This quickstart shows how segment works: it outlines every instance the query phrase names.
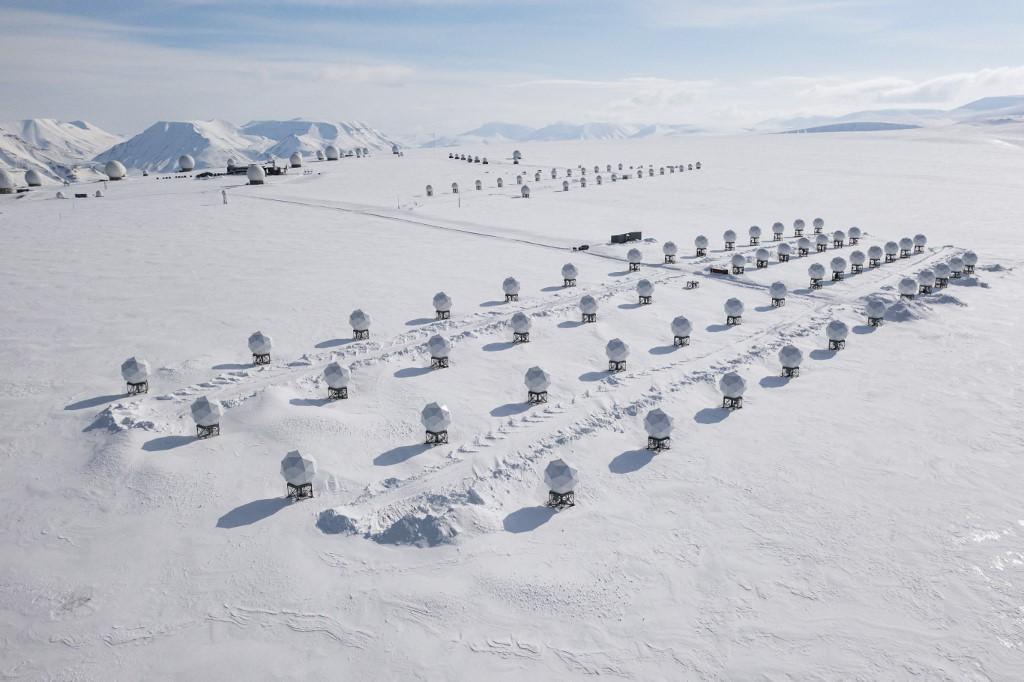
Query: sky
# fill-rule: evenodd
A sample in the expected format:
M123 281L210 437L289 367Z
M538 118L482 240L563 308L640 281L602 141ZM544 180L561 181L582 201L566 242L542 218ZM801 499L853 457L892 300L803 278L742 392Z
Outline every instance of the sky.
M451 135L493 120L540 126L555 122L684 123L715 129L741 129L765 120L883 108L950 108L984 96L1024 94L1024 0L585 0L130 0L0 0L0 43L5 66L0 71L0 120L40 117L86 120L128 136L159 120L224 119L240 124L260 119L358 120L395 135Z

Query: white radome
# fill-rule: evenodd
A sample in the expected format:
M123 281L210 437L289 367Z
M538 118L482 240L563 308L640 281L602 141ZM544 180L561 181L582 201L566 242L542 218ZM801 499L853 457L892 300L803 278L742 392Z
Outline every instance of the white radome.
M147 361L143 359L139 359L133 356L124 361L121 366L121 373L126 382L134 384L142 383L147 381L150 374L150 367Z
M723 308L728 316L741 316L743 313L745 308L743 302L736 298L730 298L725 301Z
M773 234L783 234L785 230L784 224L780 222L774 222L772 228Z
M913 241L914 246L924 247L927 243L927 236L923 234L919 233L914 236Z
M792 248L790 244L786 243L783 243L778 246L777 250L780 255L788 256L792 255Z
M770 295L774 299L784 299L787 294L787 287L782 281L776 281L771 284L769 288Z
M905 237L899 240L899 248L903 250L910 250L914 247L914 242L910 237Z
M973 267L977 265L978 261L978 257L976 253L972 251L966 251L962 257L965 264Z
M268 354L272 351L273 342L271 337L262 333L261 331L256 331L248 338L248 347L253 354Z
M672 241L666 241L663 245L663 255L673 256L677 255L678 251L677 245Z
M537 365L527 370L524 377L524 382L528 390L534 392L544 392L548 390L551 382L549 374Z
M191 408L191 413L194 420L198 426L209 427L219 424L223 415L223 408L220 402L215 400L211 401L206 396L202 396L192 403Z
M829 240L828 236L822 233L815 236L815 241L816 245L827 245Z
M325 367L324 372L324 377L327 384L330 388L337 389L343 388L348 386L351 378L351 372L348 367L337 362L332 362Z
M185 154L180 156L178 161L179 169L182 171L192 171L195 166L195 161L193 157L189 154Z
M840 320L831 320L826 327L826 334L828 339L832 341L838 341L845 340L849 334L849 329L846 323Z
M544 471L544 480L550 491L560 494L563 494L574 491L577 486L579 481L578 470L570 464L559 458L549 462Z
M513 277L509 276L503 280L502 287L504 293L510 295L517 295L520 291L521 286L519 281Z
M301 167L303 164L303 160L302 156L300 152L296 151L289 157L289 162L292 167Z
M38 187L42 185L43 179L41 174L36 169L31 169L26 172L24 177L26 184L30 187Z
M322 161L325 159L325 155L323 151L324 150L317 150L315 154L317 159L318 160Z
M755 225L749 228L749 236L753 238L760 238L762 234L762 231L760 227Z
M802 219L796 219L793 224L794 229L804 229L806 225L805 221Z
M841 230L836 230L833 234L833 241L845 241L846 237L846 233Z
M452 299L444 291L436 293L432 300L435 311L447 312L451 310L452 304Z
M324 151L325 156L327 160L338 160L340 154L339 150L336 146L332 145L328 145Z
M709 242L708 238L703 235L698 235L694 241L696 248L704 249L708 248Z
M813 225L815 229L819 229L823 228L825 223L823 219L819 217L820 218L815 218L813 221Z
M349 320L351 328L355 330L364 331L369 329L372 321L370 315L360 309L355 309L350 315Z
M123 163L117 160L111 160L106 163L104 167L104 173L112 180L119 180L125 177L127 171Z
M917 293L918 289L917 281L914 278L906 277L901 279L898 285L898 290L901 295L913 295Z
M843 258L838 256L831 259L830 264L832 271L842 273L846 271L847 267L847 261Z
M868 248L868 257L873 260L879 260L883 255L883 249L876 245L874 245Z
M246 175L249 182L256 184L261 183L265 181L266 174L263 168L257 164L249 164Z
M731 263L733 267L744 267L746 264L746 259L743 255L739 254L734 254L731 258Z
M887 307L884 301L877 299L871 299L865 305L867 317L880 319L884 318L887 308Z
M950 259L949 264L951 271L956 272L961 272L964 268L964 260L959 257L954 257Z
M654 288L653 283L646 279L642 279L637 282L636 289L639 296L649 297L653 296Z
M674 419L660 408L655 408L647 413L644 419L644 426L647 433L650 437L658 439L666 438L670 438L673 429Z
M590 295L583 295L580 300L579 305L582 313L590 315L591 314L596 314L598 307L597 299Z
M449 356L452 348L450 341L442 335L437 334L432 336L428 339L427 346L432 358L443 358Z
M686 337L691 335L693 327L691 322L684 316L676 316L671 323L671 329L674 336Z
M810 250L811 243L808 237L802 237L798 239L797 245L799 249L806 251Z
M236 167L237 163L234 157L229 157L226 165L228 169L230 169Z
M723 232L723 240L726 242L735 242L737 236L735 231L730 229Z
M945 263L938 263L934 268L934 272L937 278L949 279L951 273L951 269L949 265Z
M578 276L578 268L572 263L567 263L562 266L561 271L562 277L565 279L576 279Z
M6 193L12 193L16 186L13 175L5 169L0 168L0 190L2 190Z
M854 239L859 239L862 235L862 230L858 227L854 226L849 228L848 233L849 238Z
M316 460L312 457L301 454L297 449L287 453L281 462L281 472L286 482L295 486L299 486L312 483L316 474L317 467Z
M814 263L808 267L808 274L811 279L823 279L826 273L824 265L820 263Z
M514 332L519 333L526 333L530 331L532 324L530 317L522 312L515 312L511 318L511 324Z
M788 368L795 368L801 365L803 358L803 354L801 350L795 346L791 345L785 345L780 350L778 354L779 359L782 366Z
M627 259L630 264L636 264L642 262L642 254L640 250L635 248L631 248L627 253Z
M862 266L865 262L866 258L864 252L859 250L855 250L850 253L850 264L855 265Z
M421 412L421 423L427 430L435 433L447 430L451 422L451 414L447 405L432 402L424 407Z
M615 362L622 362L626 361L630 353L630 348L628 344L620 339L614 338L609 341L606 345L606 354L609 360Z
M890 255L894 255L898 254L900 249L899 244L893 241L887 241L884 246L884 250L885 254Z
M746 381L742 376L734 372L729 372L722 377L719 382L719 387L721 392L725 397L732 398L739 398L745 393L746 387Z
M926 269L918 273L917 278L918 284L925 286L934 286L936 278L935 273L931 270Z
M770 251L765 248L759 248L755 253L756 260L765 261L769 260L770 256Z

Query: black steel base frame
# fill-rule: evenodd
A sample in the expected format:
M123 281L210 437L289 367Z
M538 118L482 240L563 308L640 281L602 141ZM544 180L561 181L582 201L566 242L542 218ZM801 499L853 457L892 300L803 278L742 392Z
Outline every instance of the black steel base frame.
M816 247L816 251L820 253L823 252L827 251L827 244L817 244Z
M517 294L510 294L506 293L505 296L505 302L514 302L519 300L519 295Z
M565 278L563 282L563 287L575 287L576 285L576 279L574 278Z
M791 259L789 254L779 254L778 258L780 263L781 262L787 262Z
M727 241L725 243L724 250L726 251L730 251L734 250L734 246L735 242L731 242Z
M310 499L314 497L311 483L307 483L298 485L287 483L287 497L294 500Z
M837 272L833 272L832 281L839 281L843 279L843 273L841 272L835 271Z
M863 269L863 266L859 264L854 264L852 265L851 266L851 273L853 274L857 274L862 273Z
M800 367L783 367L781 376L787 378L794 378L799 377L800 373Z
M749 245L751 246L755 246L759 244L759 238L755 237L751 237L749 241Z
M574 496L574 491L570 491L565 493L558 493L554 491L549 491L549 496L547 506L553 509L558 510L566 509L575 505Z
M837 351L845 349L846 341L844 340L829 340L829 350Z
M626 370L626 361L619 361L609 360L608 371L611 372L620 372Z
M524 343L530 343L530 332L513 332L513 344Z
M756 268L761 269L761 268L765 268L769 265L767 260L756 260Z
M681 336L675 335L673 345L677 347L684 347L690 345L690 336Z
M880 259L869 259L869 267L879 267L880 265Z
M738 409L742 409L743 404L743 400L742 396L734 398L723 397L723 408L733 410Z
M932 294L932 285L920 285L918 293L922 295Z
M733 266L732 269L732 274L736 275L740 274L744 274L745 270L745 266Z
M328 400L335 400L348 399L348 387L342 387L338 388L328 387Z
M772 298L771 301L772 306L776 308L783 307L786 302L786 298Z
M686 289L694 289L699 287L699 281L697 280L688 280L686 284Z
M629 263L629 271L632 272L636 272L640 270L640 264L638 263Z
M811 279L810 284L810 289L814 290L815 289L821 289L822 287L821 280L819 279Z
M353 336L354 340L365 340L369 339L369 329L363 330L357 330L353 329Z
M667 264L672 264L676 263L676 256L674 255L665 255L665 260L663 261Z
M528 404L539 404L548 402L548 391L541 391L537 392L533 391L528 391Z
M696 257L701 257L706 256L707 252L707 248L697 248L696 251Z
M868 317L868 325L872 327L881 327L883 320L883 318L877 317Z
M431 368L436 369L449 368L449 357L431 357Z
M639 304L644 305L648 305L652 303L652 297L650 296L639 296Z
M254 352L253 357L253 365L268 365L271 361L270 353L255 354Z
M436 311L436 320L441 320L450 319L450 311Z
M207 426L197 425L196 429L197 431L197 439L205 439L221 435L220 434L220 428L219 424L213 424L215 425Z
M900 257L901 259L908 258L911 256L911 251L906 249L901 249L900 252Z
M809 249L803 248L799 248L798 246L798 255L799 257L803 257L809 255Z
M595 323L597 319L597 313L582 313L582 323Z
M129 396L143 394L147 393L149 388L148 380L136 383L127 382L127 393Z
M833 244L833 248L837 249L842 248L843 248L844 244L844 240L834 240Z
M731 316L733 315L727 315L727 323L726 321L727 326L734 326L738 325L742 323L742 315Z
M448 430L438 432L426 431L425 444L429 445L448 444Z
M671 440L669 437L661 438L657 438L649 436L648 438L647 449L654 452L659 452L671 449Z

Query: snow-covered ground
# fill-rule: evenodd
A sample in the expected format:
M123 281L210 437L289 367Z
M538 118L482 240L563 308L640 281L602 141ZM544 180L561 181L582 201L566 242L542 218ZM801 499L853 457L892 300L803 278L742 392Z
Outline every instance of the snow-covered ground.
M11 679L581 679L1021 679L1024 675L1024 539L1021 336L1024 154L1014 139L992 140L990 130L969 128L849 135L712 137L521 145L523 164L511 165L512 146L458 150L488 156L488 166L449 160L450 148L318 163L250 188L235 177L201 181L133 177L107 186L104 198L58 201L50 189L1 199L0 492L0 673ZM860 226L861 248L921 232L930 238L926 252L810 291L806 267L853 251L849 246L730 277L708 276L707 265L725 262L721 231L784 223L821 216L828 230ZM865 325L864 302L872 296L895 302L897 281L967 250L979 253L978 273L896 308L880 329ZM555 456L570 460L581 472L576 508L548 512L542 467ZM315 499L287 504L279 461L294 448L318 458ZM595 185L594 164L666 165L699 161L704 169ZM188 406L201 395L224 402L221 437L197 442ZM449 405L450 444L426 449L418 412L432 400ZM672 450L648 454L642 417L658 406L676 419ZM134 354L154 367L149 395L125 398L118 366ZM327 403L322 371L334 359L353 368L349 400ZM549 404L527 408L523 373L536 364L552 374ZM749 382L743 410L724 412L716 380L730 370ZM644 266L632 274L610 233L643 230ZM253 368L245 340L258 328L275 339L271 365ZM450 368L430 371L425 341L436 332L453 341ZM788 342L804 350L803 375L783 381L776 352ZM633 348L625 372L609 376L603 346L617 336ZM513 347L508 319L518 309L533 316L531 343ZM829 353L823 328L835 318L852 327L846 350ZM353 342L347 315L358 306L374 317L370 340ZM692 344L675 350L669 322L682 313L693 322ZM730 296L746 302L742 326L726 328L722 304ZM442 289L455 301L450 321L434 322L431 298ZM580 324L577 302L587 292L600 302L597 324ZM561 191L566 167L587 166L588 187ZM786 307L771 308L767 285L779 279L791 289ZM519 303L504 303L500 282L511 274L523 282ZM577 288L562 289L560 267L571 260L581 270ZM655 283L653 305L637 306L636 281ZM712 240L708 258L693 258L693 238L702 232ZM662 264L661 243L680 244L678 264ZM526 174L532 198L518 199L517 172Z

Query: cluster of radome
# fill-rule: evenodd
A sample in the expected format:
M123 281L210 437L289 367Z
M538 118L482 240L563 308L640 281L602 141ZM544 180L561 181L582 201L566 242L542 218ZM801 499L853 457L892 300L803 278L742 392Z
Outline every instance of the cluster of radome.
M561 187L563 192L568 192L574 184L581 188L586 188L588 184L587 167L580 165L575 168L567 168L563 170ZM633 178L643 178L645 173L643 166L630 166L624 170L624 164L619 163L617 172L613 170L612 163L605 166L611 182ZM667 170L671 175L677 172L699 170L703 167L700 161L694 163L663 166L659 167L658 174L665 175ZM531 190L523 173L515 175L515 182L519 190L519 197L530 198ZM480 158L472 155L449 153L449 159L463 160L473 163L481 162ZM599 165L595 165L592 170L595 185L604 185L604 178ZM552 182L559 179L559 169L551 167L549 175ZM426 197L433 197L435 193L433 185L428 183L425 188ZM460 194L460 187L458 182L451 182L451 194ZM542 182L543 171L536 170L533 177L536 184ZM505 182L504 177L496 177L495 184L497 189L503 189ZM480 191L484 189L484 182L477 178L474 182L475 190ZM655 175L654 165L648 165L647 174L650 178ZM514 163L518 165L520 157L513 156ZM489 164L485 156L481 164Z

